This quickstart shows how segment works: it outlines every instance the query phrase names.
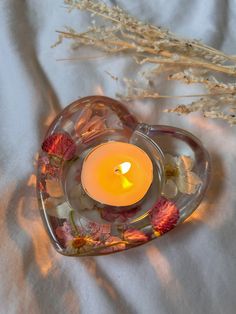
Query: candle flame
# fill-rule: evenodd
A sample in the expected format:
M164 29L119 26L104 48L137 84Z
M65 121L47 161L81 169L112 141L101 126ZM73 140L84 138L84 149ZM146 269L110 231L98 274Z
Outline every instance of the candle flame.
M122 163L115 168L115 172L119 174L125 174L129 171L131 167L131 163L129 162L124 162Z
M127 171L129 171L131 167L131 163L129 162L124 162L122 163L116 167L115 168L115 173L121 176L121 183L123 188L126 189L131 188L129 187L133 186L133 183L128 180L124 175L125 174L129 172Z

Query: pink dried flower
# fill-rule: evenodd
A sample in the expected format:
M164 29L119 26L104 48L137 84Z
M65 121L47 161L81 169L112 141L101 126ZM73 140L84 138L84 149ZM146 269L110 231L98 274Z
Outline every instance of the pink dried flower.
M63 241L66 246L68 242L73 240L74 237L73 237L71 233L72 233L71 227L69 223L66 220L63 224L63 226L58 226L55 231L56 234L59 239L63 240Z
M109 222L113 222L117 220L119 217L119 213L116 213L111 210L111 208L107 207L103 208L102 207L100 214L101 214L101 218Z
M108 224L103 224L105 225L98 224L95 222L89 222L89 223L86 229L93 239L94 240L103 240L108 238L109 237L110 237L111 230L111 226Z
M93 140L94 139L99 136L107 133L107 127L105 121L105 119L98 115L93 115L93 111L89 108L85 108L80 115L78 119L78 121L75 126L75 130L78 137L81 138L83 143L86 143Z
M125 249L126 245L119 237L114 236L110 236L106 241L105 243L108 247L101 250L102 253L111 253L115 251L120 251Z
M127 220L135 215L139 209L139 207L135 207L135 208L124 211L118 212L114 212L112 208L113 207L107 206L106 207L101 209L101 217L105 220L111 222L113 222L118 221L123 223L127 221Z
M105 135L109 133L113 132L113 130L103 129L94 129L94 130L87 132L85 132L82 136L82 142L85 144L97 138L98 137Z
M177 223L179 219L179 211L174 202L170 201L162 196L156 204L151 211L150 215L151 219L151 223L153 227L154 230L160 235L161 235L169 231L174 228Z
M80 136L83 129L86 124L88 124L88 122L92 116L93 112L92 111L89 107L85 107L81 112L78 118L78 121L75 126L75 129L77 136Z

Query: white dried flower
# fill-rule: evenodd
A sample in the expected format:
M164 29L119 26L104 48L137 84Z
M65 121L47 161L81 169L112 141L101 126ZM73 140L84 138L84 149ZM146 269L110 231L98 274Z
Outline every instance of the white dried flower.
M192 171L194 165L194 161L191 157L182 155L178 157L175 157L169 154L165 155L165 171L166 181L163 192L165 196L169 198L173 198L177 195L178 191L184 194L195 194L199 186L202 182L198 175Z

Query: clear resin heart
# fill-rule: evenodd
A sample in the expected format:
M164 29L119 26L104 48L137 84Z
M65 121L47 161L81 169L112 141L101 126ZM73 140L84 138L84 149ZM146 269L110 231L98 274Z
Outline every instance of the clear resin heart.
M100 96L91 96L76 101L67 107L59 114L50 127L44 139L38 161L37 190L41 215L47 231L54 246L59 253L70 256L102 255L125 250L145 243L169 231L185 220L196 209L203 197L209 181L210 165L209 156L199 140L191 134L183 130L169 126L149 125L139 123L134 116L129 113L121 103L111 98ZM153 181L146 195L136 204L129 206L111 206L98 202L87 195L81 183L81 171L84 160L93 149L99 145L111 141L130 143L139 147L150 157L153 167Z

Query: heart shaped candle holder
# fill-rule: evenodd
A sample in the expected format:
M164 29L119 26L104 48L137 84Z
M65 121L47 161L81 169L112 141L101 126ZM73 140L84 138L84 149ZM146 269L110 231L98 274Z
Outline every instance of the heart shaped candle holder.
M47 231L54 246L59 253L70 256L80 256L108 254L128 249L145 243L169 231L185 220L197 207L203 198L209 181L210 167L209 155L197 138L184 130L169 126L139 124L135 117L119 102L111 98L100 96L90 96L76 101L64 109L56 118L48 130L42 145L42 150L39 156L38 163L37 190L41 215ZM123 206L108 205L95 199L88 194L81 181L81 174L84 162L91 153L100 145L112 141L132 144L140 148L151 159L153 170L153 180L145 196L134 204ZM145 166L141 171L146 172Z

